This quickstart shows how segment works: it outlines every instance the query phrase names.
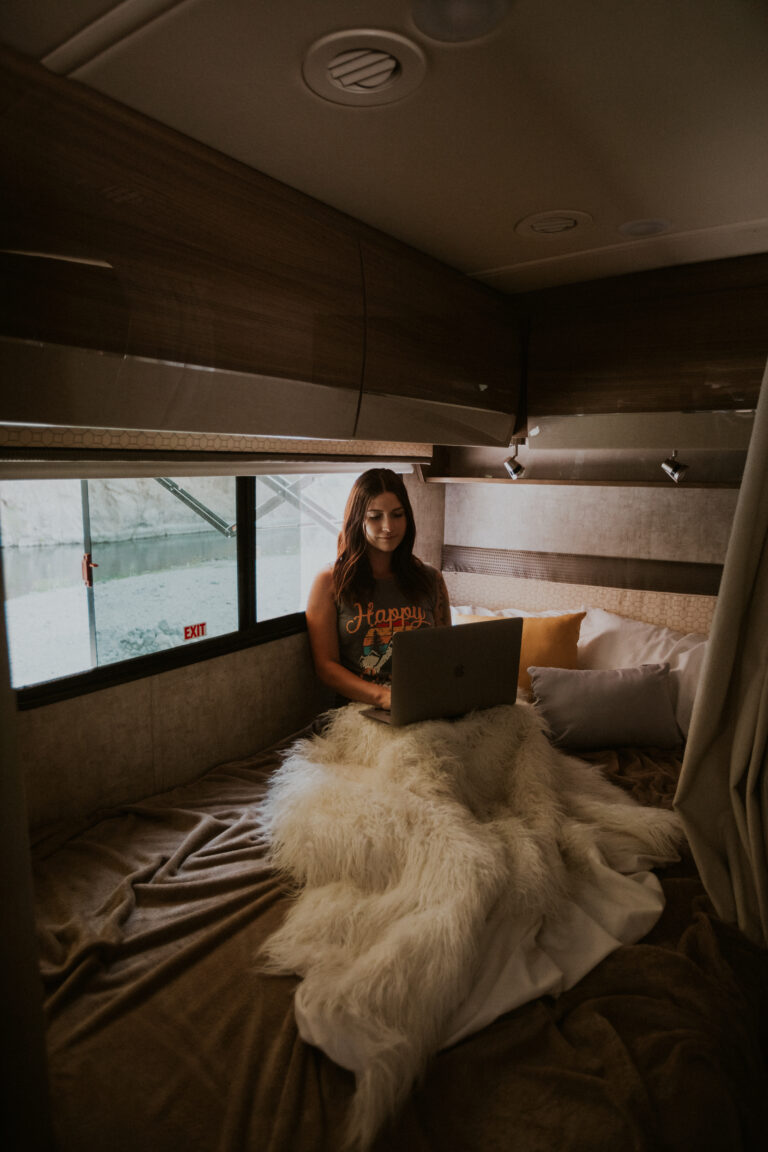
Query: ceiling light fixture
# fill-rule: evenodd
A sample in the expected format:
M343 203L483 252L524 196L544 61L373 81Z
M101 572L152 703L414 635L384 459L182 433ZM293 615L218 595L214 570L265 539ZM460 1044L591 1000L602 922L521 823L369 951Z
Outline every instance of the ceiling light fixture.
M414 22L421 32L430 38L441 42L460 43L474 40L495 30L506 16L509 6L509 0L413 0L412 13Z
M628 237L635 239L649 238L667 233L673 228L670 221L663 219L641 219L639 220L629 221L619 226L618 232Z
M678 484L684 476L689 467L687 464L677 460L677 450L674 450L671 456L663 461L661 465L662 469L676 485Z

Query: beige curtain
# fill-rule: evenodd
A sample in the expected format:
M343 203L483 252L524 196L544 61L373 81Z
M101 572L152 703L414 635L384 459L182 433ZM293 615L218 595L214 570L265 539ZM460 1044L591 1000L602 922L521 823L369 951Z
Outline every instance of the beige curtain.
M763 381L708 647L694 709L675 805L682 819L705 886L720 918L738 925L749 938L764 947L768 946L768 366Z

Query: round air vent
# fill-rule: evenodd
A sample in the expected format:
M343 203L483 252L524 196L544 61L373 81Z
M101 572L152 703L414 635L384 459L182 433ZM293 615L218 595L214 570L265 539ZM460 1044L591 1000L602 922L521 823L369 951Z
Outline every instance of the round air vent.
M409 94L422 82L426 69L425 57L417 45L398 34L372 29L359 29L333 33L315 42L306 55L302 69L304 81L315 94L331 102L352 106L374 106L397 101Z
M515 226L515 231L520 234L531 237L545 237L560 236L593 223L593 219L591 215L585 212L573 210L554 210L531 215L519 221Z
M352 49L341 53L331 60L327 68L329 80L345 93L365 93L377 91L390 84L399 72L400 66L397 58L390 53L379 50L365 49Z

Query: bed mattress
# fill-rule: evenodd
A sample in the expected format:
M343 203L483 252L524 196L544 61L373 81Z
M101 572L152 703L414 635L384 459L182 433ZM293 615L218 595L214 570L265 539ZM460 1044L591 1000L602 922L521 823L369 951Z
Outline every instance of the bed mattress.
M45 992L53 1111L59 1152L338 1152L355 1078L299 1037L292 1007L297 978L266 976L258 969L258 950L283 921L292 896L271 866L259 818L260 804L282 749L219 766L189 786L99 814L87 827L58 829L38 838L34 853L39 944ZM433 1057L423 1082L375 1142L376 1152L515 1148L517 1152L734 1151L761 1148L767 1123L765 1054L761 1046L768 992L767 956L715 917L690 856L658 873L667 903L659 922L641 942L618 948L568 992L530 1001ZM670 807L680 765L678 752L623 749L585 755L642 803Z

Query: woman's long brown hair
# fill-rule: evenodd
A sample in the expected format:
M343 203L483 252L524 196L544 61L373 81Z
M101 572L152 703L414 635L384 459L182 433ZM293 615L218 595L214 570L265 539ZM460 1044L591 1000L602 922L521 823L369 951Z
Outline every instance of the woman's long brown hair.
M416 531L413 511L402 477L390 469L373 467L360 475L354 483L346 504L342 528L339 535L337 557L333 571L333 585L335 598L339 603L372 594L374 580L367 554L363 520L370 500L389 491L395 495L405 511L406 527L404 538L392 554L392 571L402 593L416 597L429 594L431 587L429 573L425 566L413 553Z

